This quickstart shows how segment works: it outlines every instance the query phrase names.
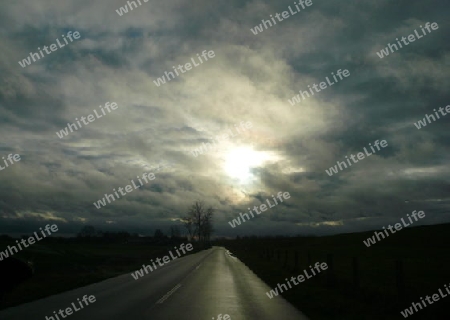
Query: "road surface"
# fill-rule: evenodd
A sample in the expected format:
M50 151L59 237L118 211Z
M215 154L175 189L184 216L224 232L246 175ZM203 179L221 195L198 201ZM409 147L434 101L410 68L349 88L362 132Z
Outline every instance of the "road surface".
M70 315L58 315L59 319L78 320L201 320L217 320L218 314L228 314L230 320L279 320L305 320L309 319L281 297L270 299L265 293L271 289L237 258L229 255L226 249L221 247L213 248L174 260L137 280L133 279L130 273L94 284L8 309L0 312L0 319L5 320L58 320L53 313L70 307L73 302L80 310L74 312ZM81 309L78 305L77 298L81 299L85 295L94 295L97 300ZM149 260L142 263L149 264Z

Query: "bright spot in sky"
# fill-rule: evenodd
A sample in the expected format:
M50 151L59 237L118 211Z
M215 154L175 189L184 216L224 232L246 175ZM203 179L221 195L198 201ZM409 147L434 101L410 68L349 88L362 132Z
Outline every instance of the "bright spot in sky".
M251 168L259 167L265 162L271 158L266 152L259 151L255 151L251 148L247 147L241 147L233 149L225 155L225 159L224 170L230 177L234 178L239 179L243 182L248 182L252 177Z

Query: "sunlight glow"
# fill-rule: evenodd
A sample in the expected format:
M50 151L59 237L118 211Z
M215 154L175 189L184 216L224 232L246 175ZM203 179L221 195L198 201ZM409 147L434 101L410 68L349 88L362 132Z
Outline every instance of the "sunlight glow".
M238 147L240 148L235 148L226 154L225 159L224 170L230 177L238 179L242 182L248 182L253 176L250 169L262 166L271 157L265 152L255 151L251 148L247 147Z

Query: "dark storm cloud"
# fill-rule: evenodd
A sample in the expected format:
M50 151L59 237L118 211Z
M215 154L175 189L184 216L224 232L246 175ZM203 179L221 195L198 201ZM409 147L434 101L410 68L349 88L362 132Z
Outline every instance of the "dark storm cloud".
M58 221L65 233L74 233L87 223L110 229L121 227L142 233L179 224L177 220L194 200L203 200L216 209L215 226L218 235L257 234L321 234L364 230L378 227L413 210L427 211L427 224L450 221L448 196L450 189L448 115L418 131L413 124L435 109L449 105L449 30L447 2L435 0L430 2L388 1L314 1L312 6L257 35L249 30L273 13L285 11L292 2L243 1L219 2L177 0L169 3L149 2L121 17L114 11L127 1L102 2L38 0L32 3L20 1L4 5L0 15L2 30L0 34L0 114L1 156L19 152L23 160L0 172L0 232L31 232L48 221ZM253 182L244 183L227 175L224 166L228 153L238 146L251 146L257 151L270 153L272 160L252 169ZM155 172L156 180L100 209L94 207L93 202L146 172L151 172L163 161L174 165ZM280 191L287 191L292 195L287 201L232 230L227 221ZM428 21L439 23L440 28L381 60L375 53L399 37L408 35ZM339 69L349 69L351 76L291 107L287 100L311 84L319 82ZM330 177L324 171L373 142L385 139L390 145L376 154ZM24 68L17 63L39 47L53 43L68 31L79 31L82 37ZM184 64L204 50L214 50L216 57L158 87L152 82L179 64ZM79 118L91 114L109 101L118 103L118 109L59 140L55 133ZM254 128L218 144L216 148L196 157L189 153L242 121L251 121Z

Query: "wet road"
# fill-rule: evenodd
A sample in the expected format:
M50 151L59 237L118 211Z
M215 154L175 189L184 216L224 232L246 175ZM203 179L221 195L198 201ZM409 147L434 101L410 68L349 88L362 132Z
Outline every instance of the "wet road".
M5 310L0 312L0 319L9 320L45 319L54 320L96 320L100 319L115 320L131 319L136 320L170 320L174 319L195 320L206 320L217 319L219 314L228 314L231 320L265 319L304 320L309 319L301 313L281 297L270 299L265 293L271 289L239 260L228 254L226 249L219 247L214 248L174 260L137 280L127 274L98 283ZM58 314L59 319L52 313L72 306L72 302L79 310L69 315L63 313L64 317ZM81 300L84 295L94 295L96 301L80 308L77 298Z

